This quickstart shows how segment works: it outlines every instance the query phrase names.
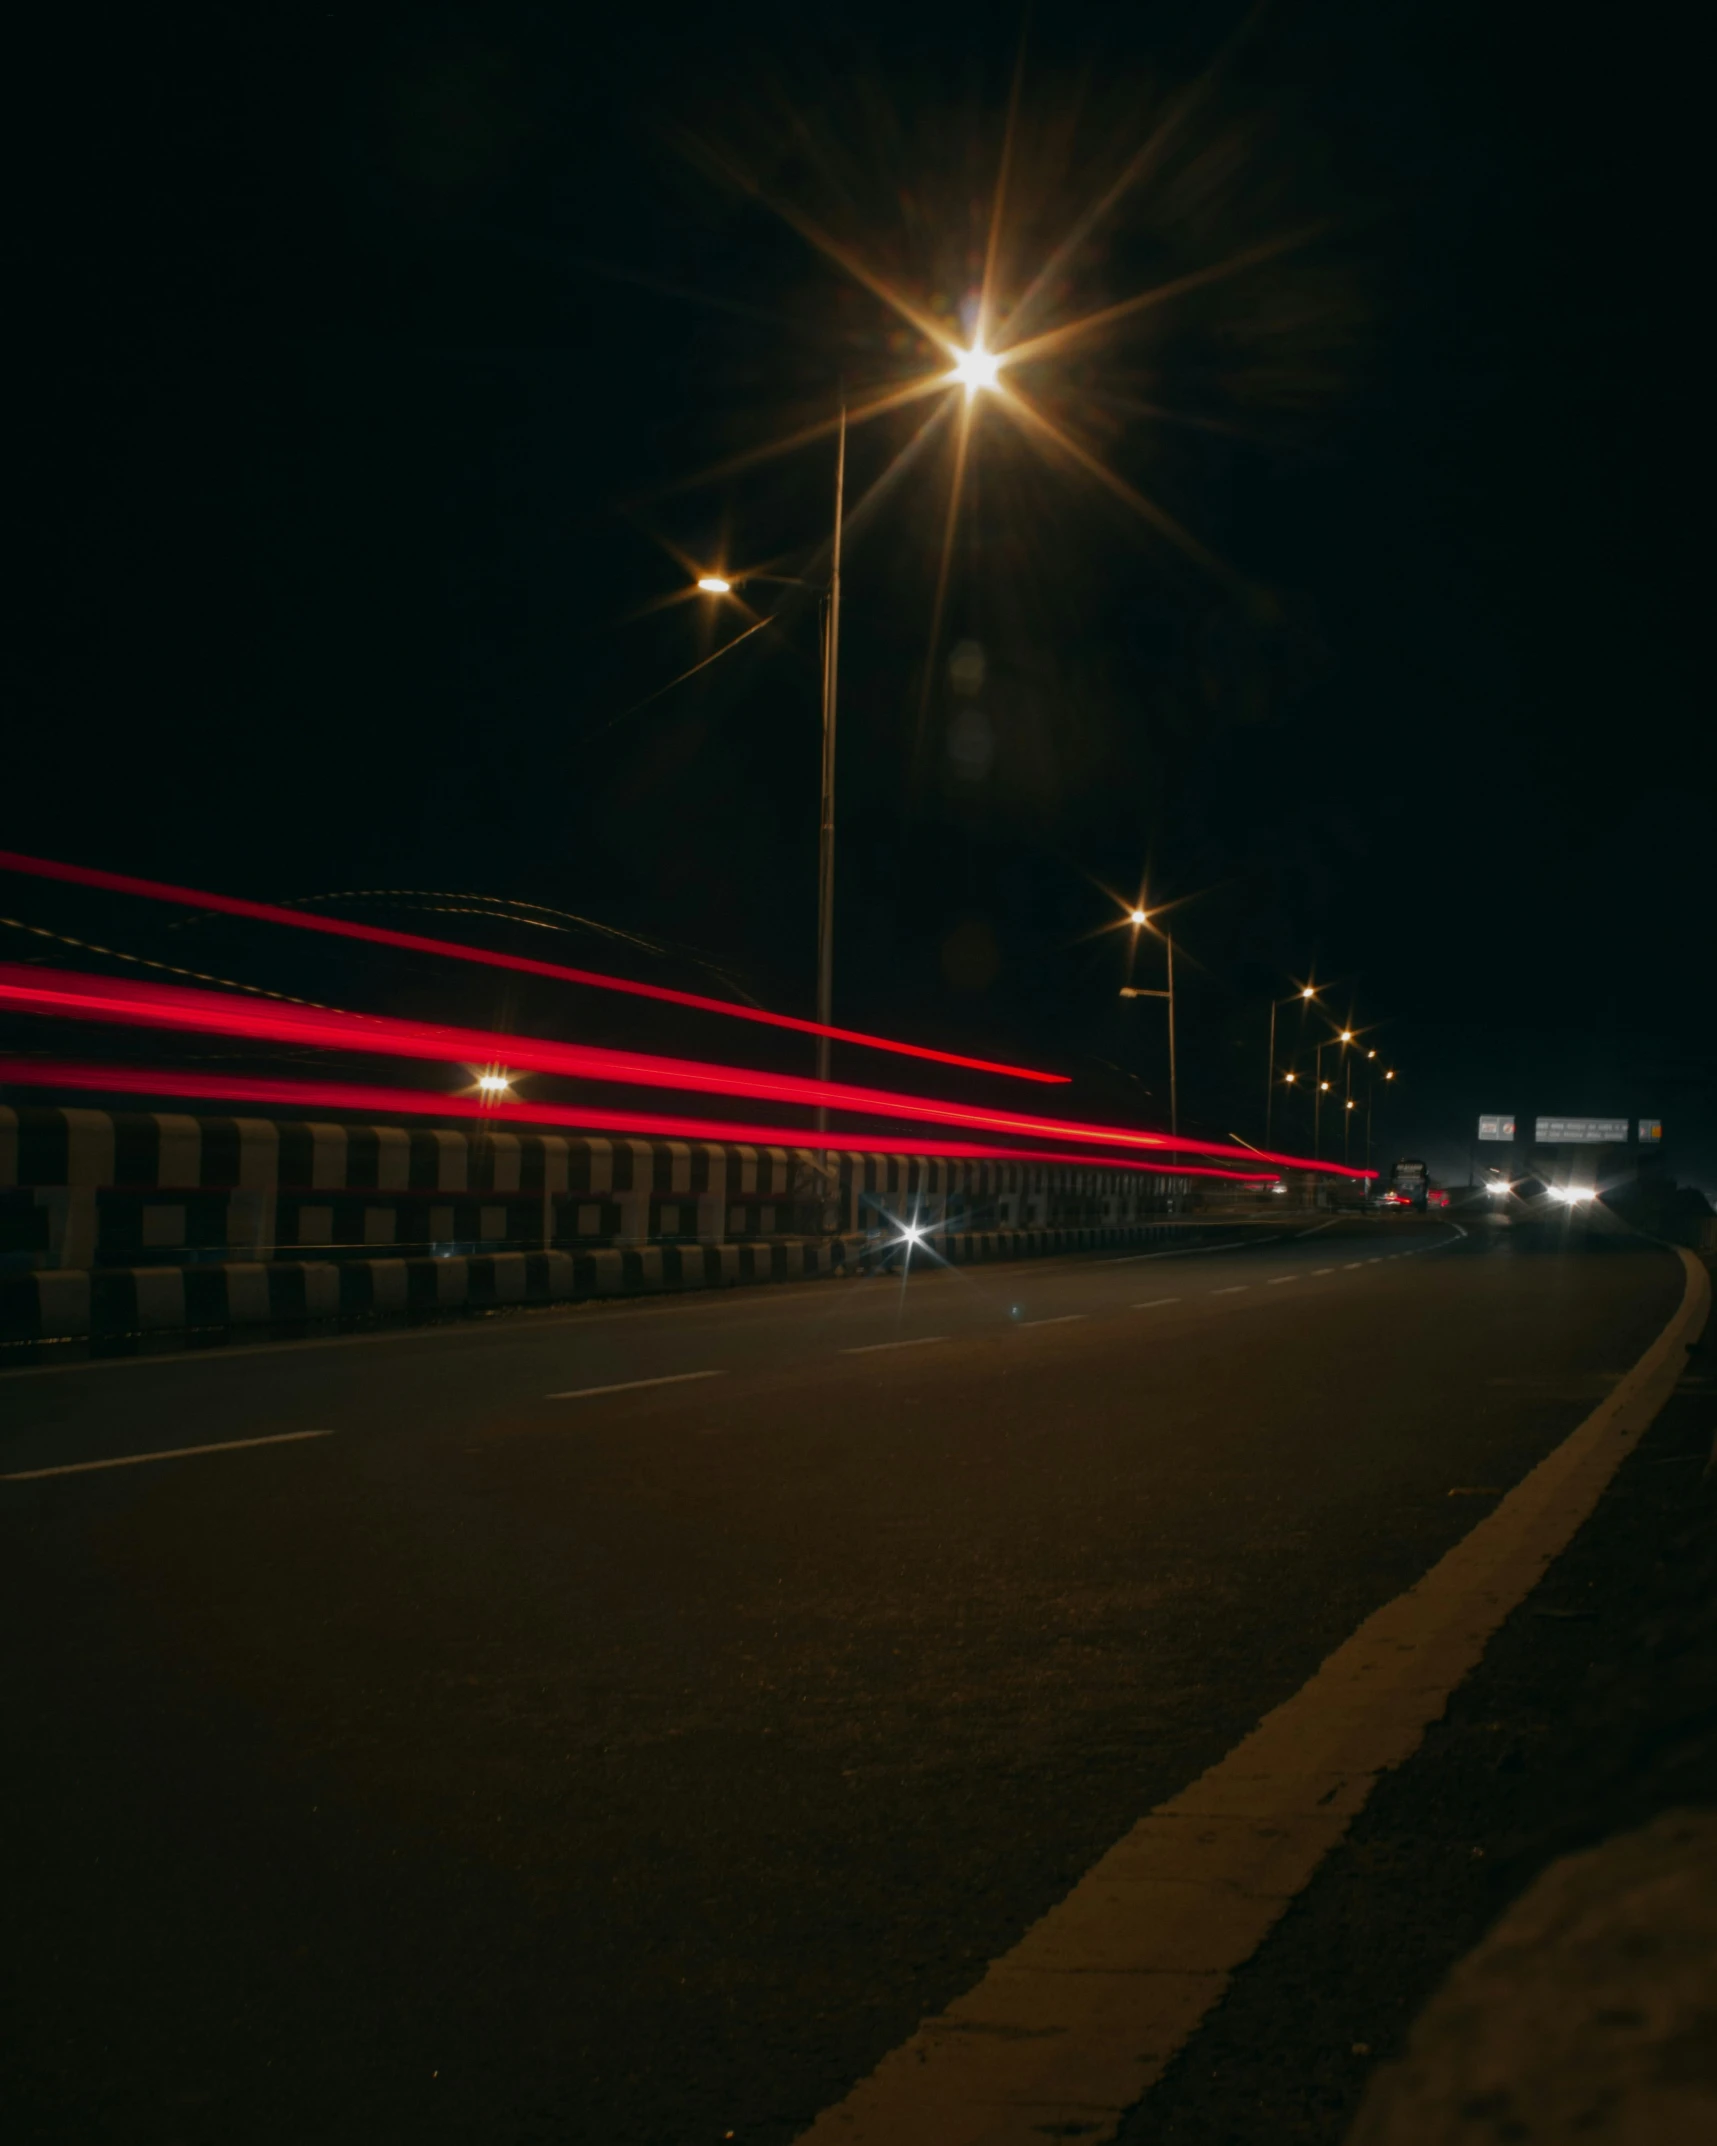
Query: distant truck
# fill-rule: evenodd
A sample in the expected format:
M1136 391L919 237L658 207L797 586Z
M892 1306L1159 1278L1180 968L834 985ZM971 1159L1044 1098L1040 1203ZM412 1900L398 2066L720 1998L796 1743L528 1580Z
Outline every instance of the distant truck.
M1431 1190L1428 1166L1422 1159L1405 1158L1396 1161L1390 1168L1381 1198L1381 1204L1390 1207L1408 1207L1423 1211L1431 1202Z

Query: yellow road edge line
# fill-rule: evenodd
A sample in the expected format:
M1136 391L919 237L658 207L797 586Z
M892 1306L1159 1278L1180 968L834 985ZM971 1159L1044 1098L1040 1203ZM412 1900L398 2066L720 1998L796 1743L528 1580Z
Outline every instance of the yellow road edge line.
M1362 1809L1378 1777L1410 1757L1493 1636L1587 1519L1617 1468L1670 1396L1710 1308L1710 1278L1693 1254L1678 1248L1685 1269L1682 1301L1664 1330L1608 1396L1415 1584L1367 1618L1304 1684L1204 1775L1142 1819L967 1992L929 2020L800 2136L807 2146L1038 2146L1049 2136L1076 2135L1090 2146L1112 2138Z

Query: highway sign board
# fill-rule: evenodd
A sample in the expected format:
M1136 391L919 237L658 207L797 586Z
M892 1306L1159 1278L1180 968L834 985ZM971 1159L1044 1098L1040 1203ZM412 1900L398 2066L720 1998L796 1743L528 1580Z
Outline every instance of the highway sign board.
M1515 1137L1515 1120L1512 1115L1490 1114L1481 1114L1479 1120L1478 1141L1512 1141Z
M1539 1116L1536 1121L1535 1139L1538 1144L1575 1144L1626 1143L1628 1136L1628 1120L1611 1119Z
M1637 1121L1637 1139L1641 1145L1661 1143L1662 1137L1662 1120L1643 1118Z

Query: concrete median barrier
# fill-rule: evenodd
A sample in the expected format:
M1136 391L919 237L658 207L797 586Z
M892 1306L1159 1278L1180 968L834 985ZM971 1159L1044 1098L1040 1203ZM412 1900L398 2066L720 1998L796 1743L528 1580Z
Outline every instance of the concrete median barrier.
M1120 1169L651 1140L0 1106L0 1340L26 1343L232 1328L279 1328L860 1274L899 1256L902 1221L922 1232L926 1256L955 1264L1187 1242L1260 1229L1311 1196L1299 1185L1284 1195Z

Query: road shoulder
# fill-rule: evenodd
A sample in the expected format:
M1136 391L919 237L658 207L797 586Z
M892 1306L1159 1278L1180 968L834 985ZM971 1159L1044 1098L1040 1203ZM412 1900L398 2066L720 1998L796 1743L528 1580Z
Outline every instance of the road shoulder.
M1677 1808L1717 1806L1717 1499L1717 1474L1708 1469L1717 1422L1716 1350L1709 1326L1686 1374L1577 1537L1502 1627L1413 1760L1383 1780L1340 1844L1119 2134L1131 2146L1333 2146L1345 2136L1375 2067L1400 2055L1415 2018L1444 1977L1551 1863Z

